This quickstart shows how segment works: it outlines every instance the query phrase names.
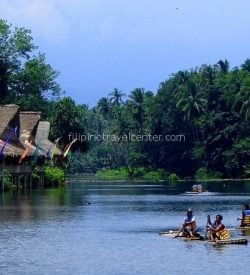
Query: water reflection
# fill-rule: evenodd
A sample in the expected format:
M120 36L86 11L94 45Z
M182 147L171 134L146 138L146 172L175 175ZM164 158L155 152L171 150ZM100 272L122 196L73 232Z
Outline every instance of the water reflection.
M123 182L125 183L97 182L93 182L89 185L85 180L83 184L88 192L96 192L101 195L107 194L111 195L128 194L139 195L143 193L146 194L170 194L174 195L179 194L183 194L187 191L192 190L192 187L195 182L191 181L171 182L149 183ZM250 181L210 181L206 182L199 182L203 185L204 189L208 191L197 195L203 195L226 194L250 194ZM69 182L68 187L72 187L76 188L75 182Z
M224 250L229 249L231 249L229 245L218 245L213 243L207 242L206 242L205 246L207 250L208 251L212 253L214 253L215 251L219 254L217 255L223 255ZM213 256L216 257L216 255Z
M8 221L12 220L31 221L37 219L52 217L67 212L68 207L83 206L88 204L85 199L85 196L81 192L75 197L75 191L69 192L64 188L52 188L50 189L24 190L19 190L12 192L1 194L0 203L1 208L0 217L0 222Z
M241 235L247 237L249 237L250 235L250 229L246 230L239 230L240 233L241 231Z

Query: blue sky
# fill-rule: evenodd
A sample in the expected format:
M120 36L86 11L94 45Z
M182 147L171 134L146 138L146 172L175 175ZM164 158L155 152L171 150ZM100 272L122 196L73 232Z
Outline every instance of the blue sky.
M47 61L61 74L58 80L66 94L70 96L79 104L83 103L92 106L102 97L107 95L116 87L127 94L135 88L142 88L156 92L160 83L168 78L170 74L180 70L193 68L202 64L214 64L220 59L228 59L232 68L241 64L250 56L250 0L244 0L231 1L225 0L104 0L0 0L0 17L7 20L15 26L31 29L35 44L39 46L39 50L46 54Z

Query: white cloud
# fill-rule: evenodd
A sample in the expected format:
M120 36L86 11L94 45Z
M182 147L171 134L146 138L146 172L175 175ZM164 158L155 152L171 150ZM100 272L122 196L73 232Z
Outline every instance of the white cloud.
M152 40L157 41L162 40L169 41L170 39L179 44L180 40L185 40L189 43L202 37L205 41L209 37L215 39L221 36L221 29L223 29L223 36L230 36L232 32L232 25L237 27L237 32L242 31L242 17L248 23L248 15L239 3L246 3L250 0L240 0L236 3L231 5L232 7L224 12L222 17L222 11L226 5L227 0L219 0L214 3L207 1L202 2L198 0L189 1L185 0L143 0L139 1L131 0L0 0L0 16L18 26L24 26L32 29L34 35L51 43L58 44L70 42L71 38L85 42L111 43L119 40L127 42L132 42L137 41L141 43ZM241 17L233 15L239 13Z
M0 13L0 17L7 20L15 26L25 27L32 30L34 36L45 39L48 43L57 44L68 42L70 38L70 26L69 22L57 4L58 1L48 0L0 0L0 4L1 8Z

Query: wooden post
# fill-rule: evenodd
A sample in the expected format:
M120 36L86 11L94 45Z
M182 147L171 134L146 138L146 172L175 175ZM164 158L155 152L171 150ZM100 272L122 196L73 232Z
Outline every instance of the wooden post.
M4 192L4 156L3 154L2 163L2 192Z
M2 192L4 192L4 179L3 175L4 177L4 172L2 171L0 176L1 178Z
M41 175L40 173L39 178L38 185L40 189L41 181Z
M18 176L18 187L20 190L21 184L20 177L22 176L18 175L17 178Z
M27 175L25 175L24 178L24 187L26 190L27 184Z
M32 175L29 176L30 180L29 178L30 185L30 189L32 189Z

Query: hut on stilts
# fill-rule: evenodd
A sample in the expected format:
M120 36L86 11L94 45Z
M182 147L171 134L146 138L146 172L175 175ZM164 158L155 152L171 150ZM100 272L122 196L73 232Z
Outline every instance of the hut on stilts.
M53 148L54 157L50 161L50 165L55 165L59 160L62 153L60 149L56 148L55 144L49 140L50 124L48 121L41 121L41 113L39 112L28 111L24 112L19 110L19 106L12 104L8 105L0 106L0 183L1 181L0 189L4 190L3 178L5 173L9 173L11 180L11 185L19 188L32 187L35 185L44 186L44 168L46 161L48 161L50 152ZM32 180L35 172L36 176L36 181Z

